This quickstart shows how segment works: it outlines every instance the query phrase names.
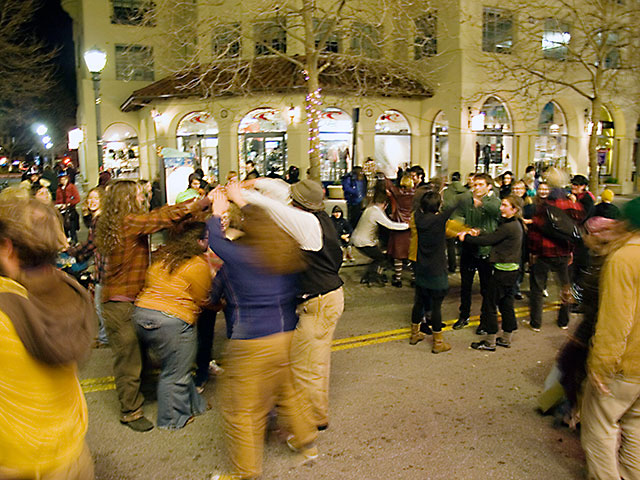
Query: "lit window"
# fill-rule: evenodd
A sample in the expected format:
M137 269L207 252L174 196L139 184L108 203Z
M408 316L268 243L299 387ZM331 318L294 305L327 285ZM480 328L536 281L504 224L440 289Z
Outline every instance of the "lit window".
M327 38L322 51L325 53L339 53L341 49L341 37L339 33L335 31L335 24L334 26L334 31L330 32ZM315 46L318 47L319 43L323 36L327 33L327 29L331 26L331 22L328 20L322 21L314 17L313 22L314 31L316 32L315 39Z
M550 18L545 20L545 26L542 38L542 50L544 58L559 60L565 60L568 52L568 47L571 37L568 24L559 21L556 19Z
M511 11L506 9L484 8L483 13L483 27L482 48L484 52L505 53L510 53L513 46L514 37L513 32L513 15Z

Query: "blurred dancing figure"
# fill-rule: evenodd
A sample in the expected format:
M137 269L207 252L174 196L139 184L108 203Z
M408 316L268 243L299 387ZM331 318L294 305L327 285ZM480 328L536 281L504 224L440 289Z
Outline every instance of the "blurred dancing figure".
M590 479L611 480L640 478L640 461L638 455L640 440L640 306L638 300L640 296L640 197L624 205L621 212L627 231L611 244L616 247L607 257L602 272L599 312L587 364L588 377L582 402L581 421L581 442L585 452Z
M265 430L269 411L277 404L279 415L292 435L288 441L290 448L301 451L308 459L316 458L317 452L313 444L318 432L311 418L308 404L294 387L290 361L291 342L297 321L296 308L296 273L305 267L297 242L276 225L264 210L252 204L242 205L243 220L241 227L244 235L232 242L225 238L222 230L220 218L228 210L228 202L223 192L217 189L214 199L213 210L214 217L208 221L210 248L225 262L214 280L211 298L216 303L223 294L226 299L225 316L227 320L229 341L224 354L224 372L221 377L221 406L226 437L233 471L228 474L214 474L213 479L239 479L256 478L262 474L262 458Z
M68 275L54 268L57 252L66 246L66 239L58 216L53 207L32 199L0 201L0 386L0 478L8 480L37 479L48 480L90 480L94 478L92 458L84 440L88 424L87 405L77 376L78 362L88 359L97 321L91 298L87 291Z

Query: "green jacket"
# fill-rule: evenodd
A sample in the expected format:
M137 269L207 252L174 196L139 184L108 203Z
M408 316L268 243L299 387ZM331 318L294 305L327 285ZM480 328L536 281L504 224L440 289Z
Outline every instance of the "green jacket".
M464 186L460 181L455 181L450 183L448 187L444 190L442 195L443 199L443 210L455 204L462 198L460 206L454 213L451 218L462 222L464 219L459 213L463 208L473 203L471 191Z
M470 202L464 202L458 209L456 213L456 218L462 219L466 225L472 228L477 228L487 233L493 232L497 229L500 216L500 207L501 201L497 196L490 194L482 198L482 205L478 207L474 206L472 198ZM478 247L478 256L488 256L491 250L491 246Z

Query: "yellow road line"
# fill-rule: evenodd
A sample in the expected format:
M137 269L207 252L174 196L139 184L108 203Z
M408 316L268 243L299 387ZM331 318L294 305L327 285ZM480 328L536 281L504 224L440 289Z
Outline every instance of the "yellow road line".
M397 329L337 339L332 342L332 352L385 343L393 341L409 339L410 335L410 327ZM101 377L82 379L80 383L84 392L87 393L106 391L115 389L114 376ZM516 318L526 317L529 313L529 307L520 307L515 309ZM558 310L560 305L558 302L546 305L543 311L548 312ZM465 329L479 325L479 314L470 318L470 323ZM443 322L443 331L450 331L456 319Z

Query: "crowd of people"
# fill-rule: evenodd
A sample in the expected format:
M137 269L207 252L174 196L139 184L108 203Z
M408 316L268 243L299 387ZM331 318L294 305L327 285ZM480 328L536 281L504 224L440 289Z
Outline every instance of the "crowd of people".
M196 171L175 204L151 209L151 184L142 181L106 179L82 200L68 172L59 173L54 202L37 174L27 180L30 184L0 193L0 353L0 414L17 404L25 406L25 414L0 426L0 478L93 478L91 455L84 442L88 412L77 376L77 364L86 359L91 347L111 347L120 423L137 432L182 429L209 408L202 395L211 373L219 373L220 404L231 471L213 473L212 480L252 479L261 475L265 429L275 418L288 446L306 461L317 457L316 437L329 427L329 386L332 338L344 308L343 282L338 273L343 263L353 258L352 246L370 260L361 277L362 285L386 287L385 268L392 269L391 287L402 288L407 275L415 292L410 321L412 346L432 335L432 353L445 353L453 348L444 339L442 313L451 275L459 271L461 288L457 330L469 325L474 277L478 273L482 300L480 320L471 348L489 352L511 347L517 329L514 302L523 299L521 284L529 273L529 329L540 332L549 271L556 273L560 295L557 327L567 329L571 310L584 315L557 358L570 415L581 410L582 440L592 478L639 478L637 413L640 406L640 322L638 306L640 239L640 198L629 202L620 211L612 204L613 192L605 190L598 205L582 174L569 178L555 167L539 173L530 167L521 181L506 171L497 182L485 173L469 174L465 185L457 171L448 179L425 179L424 169L415 165L392 180L357 167L342 179L348 218L338 205L326 213L322 184L309 179L300 181L298 168L289 168L286 179L264 178L253 167L241 183L237 172L230 172L225 185L214 188ZM144 415L141 382L149 361L149 351L161 369L157 383L158 412L155 423ZM60 252L84 262L93 260L93 297L72 278L54 267ZM227 338L221 369L211 358L216 313L224 310ZM77 243L78 204L88 231L86 242ZM166 229L165 245L152 252L150 235ZM67 209L77 212L76 225L69 223ZM64 300L65 308L51 308Z

